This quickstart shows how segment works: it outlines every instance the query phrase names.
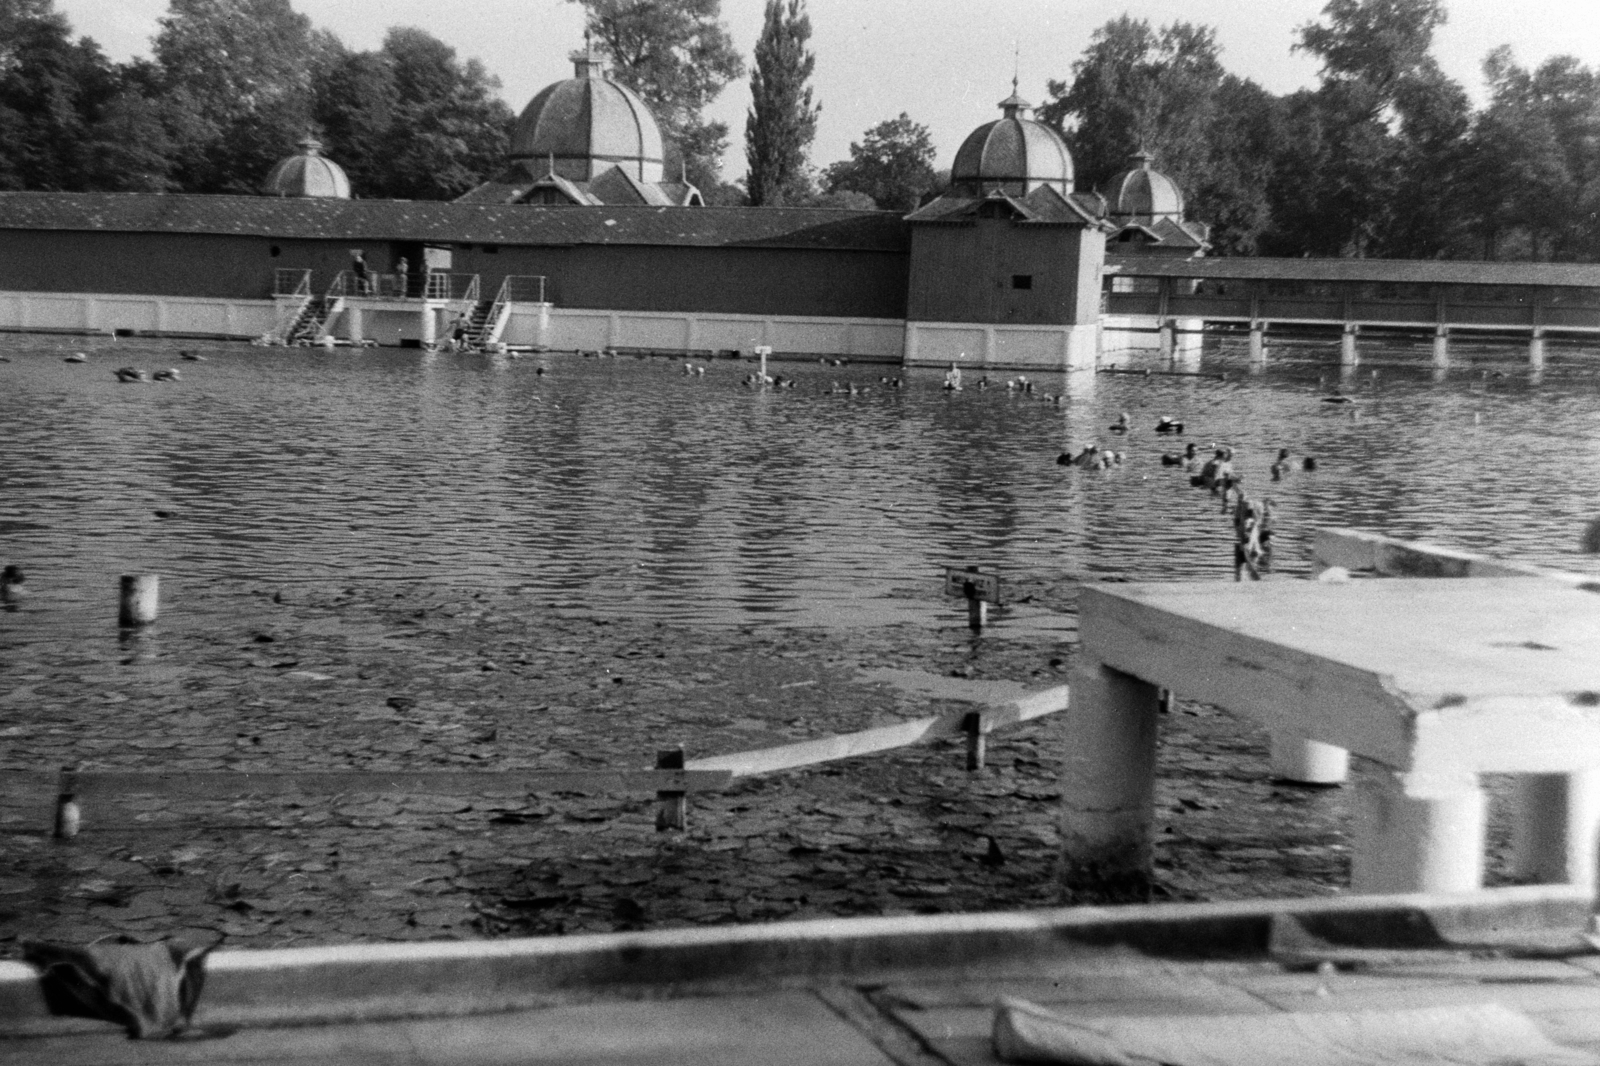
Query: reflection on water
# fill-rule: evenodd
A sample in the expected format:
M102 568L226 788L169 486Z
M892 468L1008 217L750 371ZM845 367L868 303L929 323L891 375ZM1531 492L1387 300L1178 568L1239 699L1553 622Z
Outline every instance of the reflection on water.
M1033 395L1003 388L1007 374L990 374L995 387L944 393L938 370L777 363L798 387L764 394L741 387L746 366L714 361L704 376L686 376L677 360L454 356L390 350L305 351L210 346L204 362L178 363L175 344L12 338L0 368L0 562L17 562L62 601L103 593L121 572L154 571L189 588L379 577L536 591L550 602L599 612L714 622L785 622L843 627L928 618L939 609L937 578L943 565L977 563L1012 575L1115 574L1142 579L1231 577L1231 531L1216 502L1158 459L1187 441L1231 443L1252 494L1267 491L1278 504L1279 570L1302 571L1316 526L1357 525L1575 569L1600 569L1577 549L1579 531L1600 506L1600 351L1552 348L1541 381L1531 382L1523 347L1455 349L1458 367L1433 374L1427 345L1364 348L1362 366L1339 382L1336 342L1270 350L1267 369L1252 374L1242 343L1208 347L1201 365L1209 376L1035 374ZM1056 454L1092 440L1127 451L1123 467L1100 473L1058 467ZM1268 470L1278 447L1318 457L1319 467L1271 484ZM118 384L112 368L182 366L178 383ZM1182 439L1149 432L1161 414L1186 422ZM1114 444L1106 426L1127 410L1135 430ZM1358 402L1349 408L1318 402L1337 383ZM834 381L868 386L862 395L827 394ZM1158 367L1154 354L1117 357L1132 367ZM62 362L73 348L91 352L87 365ZM899 390L878 380L904 375Z

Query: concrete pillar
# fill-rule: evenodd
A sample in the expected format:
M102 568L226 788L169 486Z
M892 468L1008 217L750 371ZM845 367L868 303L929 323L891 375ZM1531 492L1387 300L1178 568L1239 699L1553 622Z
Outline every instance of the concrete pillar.
M1399 773L1380 769L1374 776L1360 778L1352 867L1352 890L1359 893L1446 892L1474 891L1481 887L1482 878L1486 800L1474 773Z
M1274 732L1271 737L1270 752L1270 770L1274 779L1306 784L1333 785L1342 783L1348 778L1349 754L1347 749L1288 733Z
M1159 325L1159 352L1162 358L1170 360L1174 358L1176 347L1176 325L1173 319L1163 319Z
M1141 885L1151 873L1154 789L1159 693L1158 687L1110 668L1092 659L1082 659L1071 673L1072 706L1064 716L1065 751L1062 780L1062 814L1063 876L1069 889Z
M1266 355L1264 342L1266 327L1266 323L1257 321L1250 324L1248 353L1249 361L1252 366L1264 366L1266 362Z
M438 313L427 301L423 301L420 312L420 342L425 347L430 347L437 342L438 330Z
M1448 341L1448 331L1446 327L1441 326L1436 328L1433 341L1432 358L1432 365L1436 368L1441 369L1448 368L1449 364Z
M1353 324L1345 324L1341 339L1340 365L1352 367L1358 365L1359 361L1357 346L1358 327Z
M1537 369L1545 365L1545 339L1541 330L1535 330L1529 344L1529 365Z
M535 344L540 347L548 347L549 343L548 337L551 319L551 305L547 303L538 304L537 328Z
M347 339L353 342L360 343L364 338L364 314L362 308L353 304L346 307L346 321Z
M1576 884L1593 891L1596 886L1597 863L1600 859L1600 780L1600 771L1587 771L1568 774L1521 775L1516 779L1515 808L1512 830L1512 863L1516 876L1543 884Z

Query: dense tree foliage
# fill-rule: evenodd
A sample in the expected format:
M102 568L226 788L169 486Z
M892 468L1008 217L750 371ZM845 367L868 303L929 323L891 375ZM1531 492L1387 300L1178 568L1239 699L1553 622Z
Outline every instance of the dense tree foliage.
M1052 80L1038 117L1061 128L1072 150L1081 190L1102 187L1141 148L1184 190L1189 218L1211 223L1213 254L1319 255L1600 260L1600 73L1565 55L1523 67L1507 47L1491 52L1482 65L1488 102L1478 109L1432 57L1433 36L1447 19L1446 0L1326 0L1319 19L1298 28L1295 47L1321 65L1318 86L1279 97L1227 70L1213 29L1179 21L1160 27L1125 15L1100 27L1062 80ZM46 0L0 0L0 189L250 193L299 139L316 135L364 197L452 198L490 176L502 164L512 117L487 70L420 29L393 28L376 51L352 51L281 0L170 0L148 58L114 64ZM701 117L706 105L746 69L720 19L720 0L569 0L584 7L587 25L619 80L641 94L662 122L671 172L681 163L711 203L801 203L907 211L942 183L928 130L904 114L869 129L845 159L822 169L816 192L806 154L819 113L808 84L815 64L804 0L767 0L767 23L756 51L747 144L751 175L747 190L721 181L717 163L728 145L728 128Z
M706 121L701 114L728 83L744 74L744 66L720 17L720 0L571 0L585 7L587 29L612 61L614 78L639 94L659 121L667 144L667 170L675 177L681 165L689 180L714 199L721 185L720 160L728 145L729 130L725 123Z
M812 192L806 154L815 134L820 105L814 103L809 81L815 66L815 57L807 48L812 30L804 0L767 0L763 29L755 48L755 61L751 81L752 103L746 124L747 191L752 205L781 205L805 200Z
M866 132L862 141L850 143L850 160L837 162L826 168L822 177L823 194L857 193L864 195L871 205L881 209L908 212L916 208L924 195L936 186L937 178L934 168L935 150L930 130L903 112L896 118L882 122Z
M1295 47L1321 62L1319 87L1278 97L1225 71L1212 31L1180 22L1162 28L1125 16L1101 26L1065 81L1052 81L1040 117L1064 130L1077 163L1080 188L1093 188L1123 166L1129 151L1144 146L1186 193L1189 217L1212 223L1214 254L1600 259L1600 75L1569 57L1555 57L1532 71L1519 67L1505 48L1490 55L1484 67L1491 102L1476 114L1464 89L1441 72L1431 52L1434 33L1448 18L1443 0L1327 0L1319 21L1299 27Z
M487 178L503 160L512 114L497 95L498 84L476 60L458 61L452 49L419 29L393 29L378 52L351 52L281 0L172 0L154 38L152 58L113 66L87 38L72 42L69 25L48 0L0 0L0 188L121 191L255 193L273 165L309 134L320 136L329 154L346 167L358 196L449 199Z

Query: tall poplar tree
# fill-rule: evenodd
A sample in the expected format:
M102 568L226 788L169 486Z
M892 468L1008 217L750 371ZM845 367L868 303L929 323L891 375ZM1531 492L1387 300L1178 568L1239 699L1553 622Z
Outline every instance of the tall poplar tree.
M747 185L751 205L779 205L805 198L810 193L806 154L814 137L820 105L814 104L809 83L816 57L806 49L812 30L804 0L767 0L763 30L757 43L751 83L752 103L746 125Z

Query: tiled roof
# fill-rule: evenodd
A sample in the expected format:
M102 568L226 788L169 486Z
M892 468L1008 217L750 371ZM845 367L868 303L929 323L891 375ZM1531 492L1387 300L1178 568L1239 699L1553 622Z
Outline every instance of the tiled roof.
M907 226L898 213L814 208L764 208L604 206L540 206L453 202L303 199L175 194L0 192L0 229L137 232L250 235L282 239L382 240L523 245L649 245L727 247L742 246L864 250L902 252L908 248Z
M1600 264L1419 260L1264 258L1206 258L1173 260L1131 255L1125 258L1109 257L1105 268L1108 275L1170 276L1201 279L1246 279L1371 282L1409 284L1467 284L1600 287Z
M1000 204L1019 223L1065 224L1109 228L1092 209L1100 205L1098 200L1091 200L1087 206L1078 195L1064 196L1054 186L1044 185L1021 197L997 191L978 197L955 194L945 194L920 207L907 218L911 222L963 222L976 217L985 205Z
M1124 223L1118 232L1118 237L1129 231L1144 234L1149 243L1166 248L1175 247L1208 250L1210 246L1205 238L1208 234L1208 227L1201 223L1179 222L1168 216L1162 216L1149 223L1135 221Z

